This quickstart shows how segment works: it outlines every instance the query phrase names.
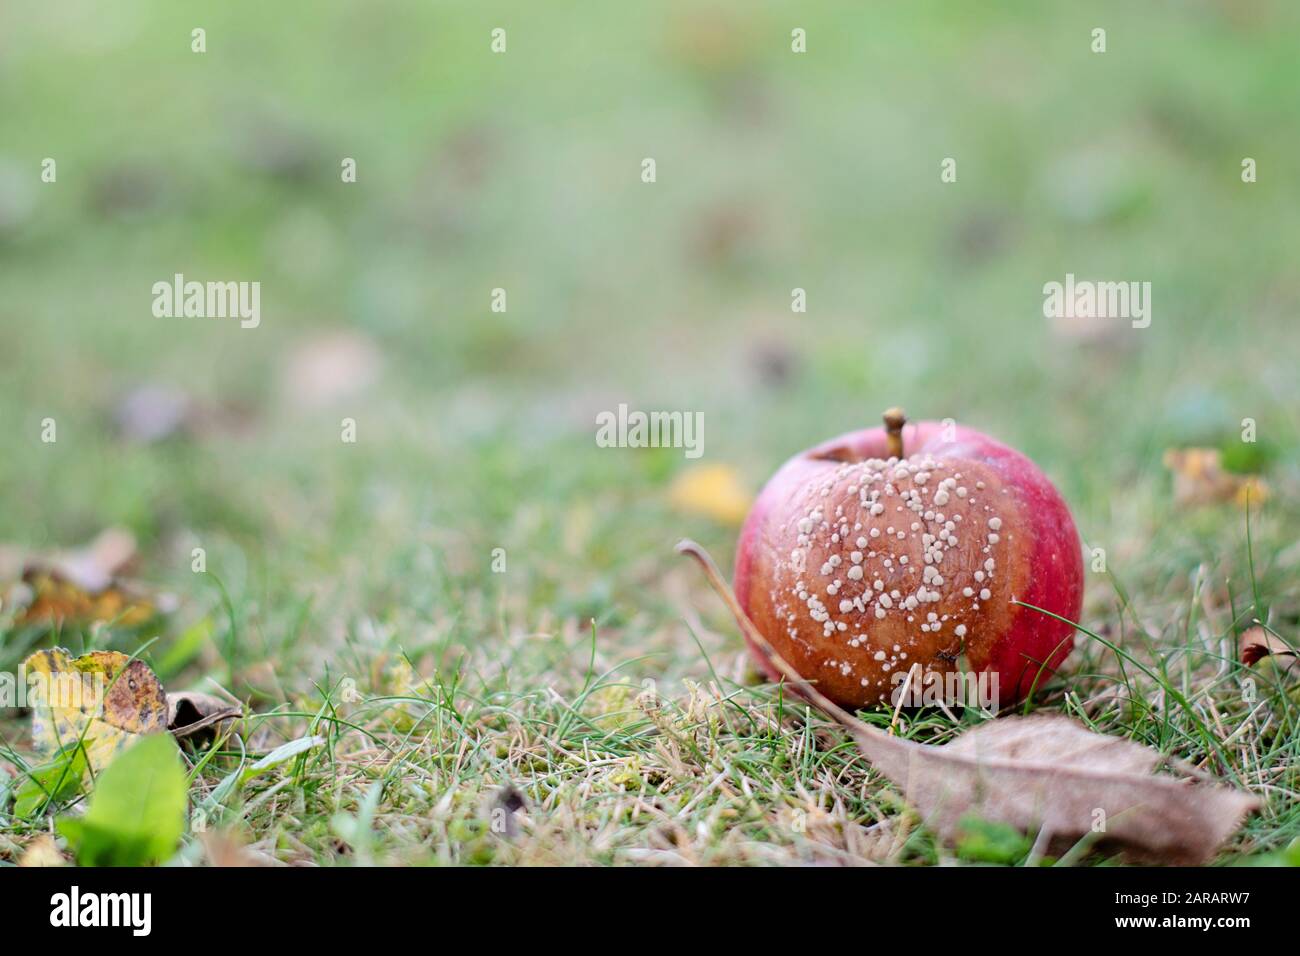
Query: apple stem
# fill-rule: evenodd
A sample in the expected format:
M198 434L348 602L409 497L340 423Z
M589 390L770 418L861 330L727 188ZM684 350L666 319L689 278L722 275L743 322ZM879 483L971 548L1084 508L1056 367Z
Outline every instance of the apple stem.
M904 456L903 429L906 422L905 411L900 407L891 407L884 412L882 417L886 428L888 445L888 455L901 460Z

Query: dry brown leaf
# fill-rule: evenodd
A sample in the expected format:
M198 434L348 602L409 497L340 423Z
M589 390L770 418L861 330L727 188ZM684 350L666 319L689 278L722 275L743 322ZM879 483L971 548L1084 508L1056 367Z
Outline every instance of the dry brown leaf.
M1155 859L1169 863L1194 864L1207 862L1258 801L1248 794L1227 787L1199 785L1173 776L1154 774L1162 755L1133 741L1096 734L1062 715L998 718L963 734L956 742L937 748L893 737L860 722L850 728L862 751L877 769L904 790L932 828L949 839L959 831L961 819L969 815L1004 822L1026 832L1042 831L1050 842L1069 844L1096 831L1099 839L1117 842Z
M29 596L26 601L16 602L26 604L17 619L18 624L57 623L72 621L89 622L108 622L123 627L135 627L145 623L155 617L155 609L149 601L118 587L110 587L97 592L89 592L53 573L36 571L26 574L23 581Z
M1185 507L1230 502L1244 507L1248 500L1253 504L1259 504L1268 499L1269 489L1263 479L1254 475L1245 475L1227 471L1222 468L1220 450L1212 448L1167 449L1162 460L1173 474L1175 504Z
M1251 666L1266 657L1289 657L1291 661L1279 661L1279 665L1288 666L1298 658L1298 652L1279 637L1258 624L1246 630L1240 635L1240 660L1247 666Z
M110 586L115 578L127 568L136 555L136 544L133 534L122 528L108 528L102 532L85 547L59 553L50 561L52 571L68 581L88 591L99 591Z
M900 739L859 720L823 696L775 651L742 610L707 553L694 542L682 541L677 550L696 559L745 634L808 699L849 730L872 765L895 784L922 813L928 825L945 838L955 837L962 819L971 815L1008 824L1026 832L1040 831L1050 844L1070 844L1099 831L1099 838L1163 862L1187 864L1207 862L1258 801L1247 792L1153 773L1165 757L1133 741L1096 734L1064 716L1050 715L997 719L965 733L952 743L938 747Z
M226 721L237 719L243 715L242 707L210 694L199 692L176 692L166 694L168 709L167 729L178 739L197 735L208 736L204 732L217 733L217 725Z
M170 599L165 595L147 596L141 587L120 577L135 559L135 538L125 529L109 528L84 547L51 553L22 553L17 549L6 549L0 564L0 574L11 577L16 559L22 579L4 595L6 603L18 609L16 620L19 624L68 622L110 622L125 627L139 626L168 609Z

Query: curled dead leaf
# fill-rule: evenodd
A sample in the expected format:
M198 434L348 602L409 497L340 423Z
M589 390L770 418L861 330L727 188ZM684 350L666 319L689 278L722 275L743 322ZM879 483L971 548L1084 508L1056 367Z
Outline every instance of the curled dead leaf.
M212 695L200 692L185 691L167 694L168 730L178 739L196 736L204 737L215 735L223 722L240 718L244 714L241 706Z
M1288 667L1295 662L1300 653L1277 635L1260 626L1256 625L1243 632L1240 637L1240 659L1245 666L1252 666L1265 657L1289 658L1289 660L1279 662Z
M962 820L972 815L1041 834L1048 845L1065 845L1096 837L1159 861L1182 864L1205 863L1259 802L1246 792L1153 772L1166 760L1160 753L1129 740L1096 734L1064 716L1042 715L994 720L965 733L947 746L927 745L895 737L860 720L830 701L783 659L748 618L706 552L695 542L681 541L677 550L694 558L747 637L766 654L773 666L804 696L852 733L860 750L878 771L899 787L935 831L948 840L960 834Z

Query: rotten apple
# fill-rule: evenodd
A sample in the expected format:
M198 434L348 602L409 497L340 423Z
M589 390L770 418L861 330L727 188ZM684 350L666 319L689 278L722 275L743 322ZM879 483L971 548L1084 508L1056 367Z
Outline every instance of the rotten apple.
M991 678L996 705L1012 704L1048 679L1070 651L1083 593L1082 555L1076 527L1065 502L1039 468L1025 456L979 432L947 422L906 423L900 409L885 414L885 427L848 433L793 457L767 483L747 518L738 545L733 589L742 608L778 653L831 700L851 709L892 703L904 675L976 674ZM749 647L772 679L777 673L752 641Z

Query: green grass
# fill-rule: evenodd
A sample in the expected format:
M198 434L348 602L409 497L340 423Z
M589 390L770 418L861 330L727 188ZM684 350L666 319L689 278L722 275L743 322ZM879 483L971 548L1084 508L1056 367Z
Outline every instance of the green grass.
M158 629L70 628L57 638L68 647L140 648L171 689L222 685L252 706L244 758L235 744L204 762L190 793L208 828L187 836L182 855L197 862L236 844L258 859L290 863L559 863L1026 862L1033 844L982 831L960 847L940 845L836 728L754 677L733 624L672 545L689 534L728 564L736 530L671 508L666 489L688 464L679 452L597 449L594 414L618 405L703 411L706 462L727 462L754 489L791 453L903 403L914 418L954 417L1026 450L1063 490L1088 546L1106 549L1108 573L1089 573L1081 647L1031 704L1142 742L1264 799L1222 858L1225 863L1273 859L1300 836L1295 677L1271 680L1236 663L1235 639L1257 617L1294 643L1300 611L1300 430L1294 251L1300 241L1298 14L1283 2L1070 11L1026 3L982 12L926 3L870 12L854 4L677 6L667 12L621 6L283 2L194 12L163 4L0 10L0 541L26 550L73 546L116 524L139 537L142 577L177 596L180 608ZM1166 448L1209 444L1239 456L1242 419L1256 420L1272 495L1247 521L1240 507L1178 508L1161 457ZM1041 315L1042 285L1066 275L1153 282L1153 325L1092 345L1056 336ZM302 345L338 329L364 335L383 360L373 384L311 407L284 396L285 365ZM117 397L145 380L174 385L241 422L149 446L125 442L108 426ZM263 282L263 326L151 318L149 286L173 273ZM240 770L276 744L316 732L325 744L240 786ZM0 819L0 861L13 862L49 822ZM901 732L929 743L950 740L963 725L928 712L903 720ZM0 664L11 671L36 635L0 616ZM509 787L523 796L515 834L492 833L493 811ZM0 721L14 760L29 751L24 719ZM488 54L488 30L508 27L509 54ZM809 54L788 53L794 25L808 29ZM337 181L342 156L358 158L359 182ZM189 30L208 29L208 54L189 53ZM939 184L939 161L957 157L958 183ZM1089 53L1089 31L1107 28L1109 53ZM791 288L808 289L808 314L790 313ZM642 157L657 158L658 183L639 182ZM359 442L339 442L341 418L358 420ZM37 179L43 157L58 159L57 184ZM1240 182L1241 157L1258 160L1259 182ZM508 289L508 313L487 308L494 287ZM58 443L39 441L44 417L57 419ZM206 548L208 573L190 572L194 546ZM507 572L492 573L492 549L506 549ZM1084 847L1066 862L1110 860Z

